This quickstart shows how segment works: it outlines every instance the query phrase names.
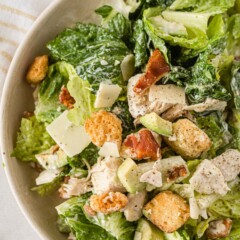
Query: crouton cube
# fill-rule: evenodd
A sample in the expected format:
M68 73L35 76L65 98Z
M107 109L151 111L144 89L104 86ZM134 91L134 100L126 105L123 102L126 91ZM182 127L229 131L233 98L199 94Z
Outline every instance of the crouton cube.
M187 159L193 159L197 158L204 152L208 151L211 147L212 143L207 134L197 127L194 123L187 119L181 119L174 123L173 124L173 133L174 139L170 139L166 137L164 139L167 144L175 151L184 158Z
M35 58L33 62L29 68L26 76L26 80L30 83L36 84L41 82L46 76L48 71L48 56L46 55L42 55L44 56L39 56Z
M143 212L146 217L154 224L163 231L167 233L171 233L175 231L181 227L188 219L190 215L189 205L187 204L183 198L176 194L170 191L166 191L160 193L156 196L149 202L145 205Z
M90 205L91 209L96 212L100 212L104 214L108 214L119 211L124 208L127 204L128 203L128 199L127 196L122 193L118 192L108 192L110 193L105 193L101 195L95 195L95 194L90 197Z
M101 147L106 142L112 142L116 143L119 149L121 145L122 141L122 129L121 125L122 123L120 119L117 116L110 112L108 112L104 110L100 110L100 111L93 113L89 119L87 119L84 126L86 131L89 135L90 136L93 143L97 146Z

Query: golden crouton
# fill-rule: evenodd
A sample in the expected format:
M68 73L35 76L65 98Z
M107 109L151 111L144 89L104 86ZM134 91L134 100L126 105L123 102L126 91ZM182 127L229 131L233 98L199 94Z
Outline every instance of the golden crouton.
M112 142L116 143L119 148L120 148L122 141L122 132L121 121L117 116L112 113L108 112L104 110L100 110L100 111L93 113L89 119L87 119L84 126L86 131L90 136L93 143L98 146L100 147L106 142Z
M28 70L26 77L27 81L30 83L36 84L40 82L46 77L48 70L48 57L47 55L43 55L43 56L36 57L31 65Z
M190 215L190 211L188 205L183 198L176 194L170 191L166 191L160 193L156 196L149 202L145 205L143 212L146 217L154 224L163 231L167 233L171 233L175 231L181 227L188 219Z
M104 214L109 214L114 212L119 211L124 208L127 204L128 203L128 199L127 196L122 193L118 192L108 192L110 193L106 193L99 195L92 195L90 198L90 206L92 210L96 212L100 212Z
M170 147L180 155L186 159L193 159L197 158L204 152L209 150L211 146L212 142L211 141L205 132L204 132L188 119L181 119L174 123L173 124L173 135L175 139L170 140L169 138L165 137L164 139Z

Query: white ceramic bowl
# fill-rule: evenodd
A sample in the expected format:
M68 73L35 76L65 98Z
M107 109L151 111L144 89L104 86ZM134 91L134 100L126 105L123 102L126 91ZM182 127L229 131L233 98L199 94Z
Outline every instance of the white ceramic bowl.
M67 27L71 26L76 22L96 22L100 20L97 17L92 15L96 8L102 5L102 1L96 0L56 0L51 4L37 20L32 28L26 37L24 42L19 46L11 65L7 76L2 98L1 115L0 121L1 129L1 145L3 160L6 166L6 172L11 189L21 209L29 222L43 240L57 240L66 239L66 236L59 233L56 227L56 219L57 215L54 207L59 204L60 200L57 196L40 197L35 193L31 192L30 188L34 186L35 182L36 174L32 168L27 164L10 157L10 155L15 145L16 137L23 111L28 110L33 110L32 88L25 82L26 69L35 57L46 52L45 44L53 38Z

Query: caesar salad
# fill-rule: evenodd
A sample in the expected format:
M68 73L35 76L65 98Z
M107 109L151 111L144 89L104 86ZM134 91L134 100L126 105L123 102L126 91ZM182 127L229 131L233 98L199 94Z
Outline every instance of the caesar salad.
M58 228L68 239L115 240L178 240L211 239L240 240L240 35L240 0L119 0L119 7L104 5L94 11L102 20L99 25L88 23L77 23L74 27L65 29L47 44L48 54L36 57L26 73L26 80L34 88L33 99L36 107L33 112L27 110L23 114L12 156L31 165L38 175L35 183L31 190L42 196L57 191L63 202L56 207Z

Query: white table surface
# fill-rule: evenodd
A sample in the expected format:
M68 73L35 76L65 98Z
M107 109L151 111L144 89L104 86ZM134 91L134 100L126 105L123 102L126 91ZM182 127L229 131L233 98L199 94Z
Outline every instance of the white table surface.
M40 240L40 239L31 227L20 210L10 190L4 170L4 168L1 163L0 172L0 204L1 208L0 215L0 240Z

